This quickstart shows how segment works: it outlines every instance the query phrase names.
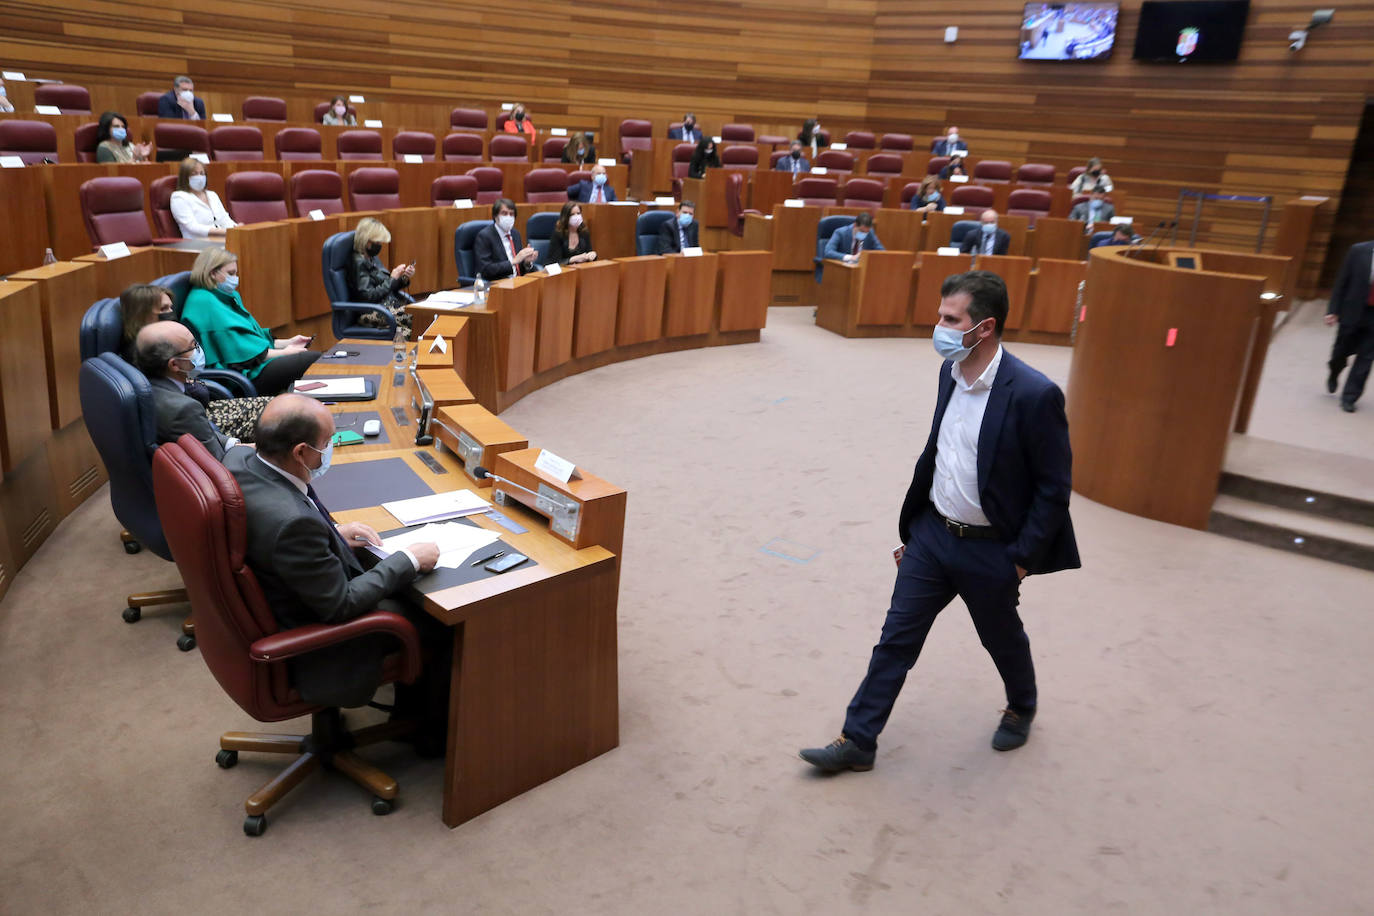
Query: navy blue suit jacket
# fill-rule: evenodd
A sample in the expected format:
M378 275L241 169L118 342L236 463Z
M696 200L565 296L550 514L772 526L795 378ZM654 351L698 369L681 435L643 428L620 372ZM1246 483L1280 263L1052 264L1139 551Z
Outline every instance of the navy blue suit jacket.
M159 98L158 105L158 117L188 119L187 115L177 102L175 90L170 90ZM193 107L201 120L205 120L206 116L204 102L198 96L193 99Z
M523 265L520 271L514 271L507 255L502 237L494 225L489 225L478 232L474 239L474 262L476 274L489 281L501 279L524 272L528 267ZM511 238L517 253L524 247L518 230L512 229Z
M1345 255L1332 288L1327 313L1337 315L1340 324L1350 326L1357 325L1365 309L1369 307L1371 261L1374 257L1374 240L1353 245Z
M584 203L590 203L595 183L589 180L585 180L569 187L569 199ZM617 200L614 189L608 181L603 187L606 202L613 202Z
M854 228L852 223L836 230L828 239L824 253L825 258L839 260L852 253ZM885 249L874 230L870 229L860 246L861 251L877 250L881 251Z
M932 149L932 156L949 156L952 151L957 150L967 151L968 147L965 141L961 139L951 145L946 138L935 143Z
M992 525L1007 539L1010 559L1030 573L1047 573L1081 566L1069 512L1072 460L1063 393L1052 381L1005 350L990 392L978 440L978 486L980 506ZM899 533L903 543L908 543L916 518L929 506L940 425L954 389L950 360L943 363L940 371L937 402L929 438L917 465L899 517Z
M681 126L676 128L670 128L668 135L669 139L695 143L699 142L703 138L703 133L700 127L694 127L688 135Z

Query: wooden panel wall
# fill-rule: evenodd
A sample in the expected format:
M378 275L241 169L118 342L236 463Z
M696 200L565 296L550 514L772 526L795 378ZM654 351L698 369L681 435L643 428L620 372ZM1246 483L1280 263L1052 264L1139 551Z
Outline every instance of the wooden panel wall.
M1115 56L1104 63L1018 62L1015 56L1022 0L838 0L804 5L788 0L724 0L675 5L649 0L574 3L546 0L500 8L471 0L401 0L381 6L361 0L232 0L197 9L167 0L66 0L62 4L0 2L0 64L35 76L64 78L92 88L96 111L115 106L130 114L138 91L165 88L174 73L189 73L212 109L237 113L241 98L255 93L287 97L293 120L308 120L314 103L336 92L365 94L360 115L427 129L446 122L449 108L472 104L495 111L503 101L526 101L538 125L613 129L622 117L674 118L690 107L712 131L727 120L751 122L762 132L793 134L802 118L817 114L837 136L858 127L915 134L919 147L948 123L958 123L977 156L1052 163L1064 171L1097 153L1128 195L1132 213L1148 225L1172 216L1179 188L1290 198L1295 192L1340 196L1365 99L1374 83L1374 0L1339 6L1334 23L1314 32L1302 53L1288 52L1286 33L1307 23L1314 6L1275 0L1253 0L1240 61L1225 65L1157 65L1131 61L1140 0L1124 1ZM1234 206L1214 211L1201 225L1200 242L1252 249L1258 210ZM958 43L943 43L945 26L960 27Z

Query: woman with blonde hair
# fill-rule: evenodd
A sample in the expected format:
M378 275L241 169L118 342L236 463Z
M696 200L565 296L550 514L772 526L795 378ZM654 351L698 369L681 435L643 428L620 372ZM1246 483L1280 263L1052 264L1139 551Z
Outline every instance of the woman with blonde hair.
M946 203L941 193L940 178L935 175L927 175L921 182L916 192L909 203L909 209L924 212L930 212L943 211Z
M239 277L237 258L221 247L210 247L199 253L191 272L191 288L183 308L181 320L194 334L202 347L208 367L233 369L244 374L253 381L260 395L280 394L302 376L319 357L321 353L306 349L311 339L301 334L288 339L276 339L247 311L237 290Z
M171 212L184 238L205 239L223 239L228 229L238 224L229 216L215 191L207 189L205 164L188 156L180 164L176 189L170 197Z
M367 217L360 221L354 232L353 252L349 266L348 282L351 301L373 303L386 307L395 318L398 325L410 333L411 317L405 310L405 306L415 300L405 291L415 272L415 264L400 264L388 271L379 258L383 245L391 242L391 235L385 225L375 218ZM366 312L359 319L359 324L370 327L385 327L384 319L372 312Z

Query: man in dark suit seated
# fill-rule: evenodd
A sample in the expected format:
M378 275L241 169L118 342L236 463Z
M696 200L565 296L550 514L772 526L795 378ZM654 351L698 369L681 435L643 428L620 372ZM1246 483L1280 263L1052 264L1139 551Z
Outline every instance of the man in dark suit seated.
M683 199L678 205L675 218L664 222L659 230L655 254L659 255L681 253L684 249L699 247L699 229L694 220L694 202Z
M669 139L685 142L697 143L702 139L703 133L697 125L695 115L689 112L684 115L682 126L670 128L668 135Z
M774 166L775 170L797 174L808 173L811 167L809 161L802 154L803 145L799 139L793 139L787 156L780 157Z
M931 152L932 156L953 156L956 150L967 152L967 143L959 136L959 130L957 126L950 126L945 138L933 144Z
M1090 192L1088 200L1080 202L1072 208L1069 218L1075 220L1081 220L1091 225L1098 222L1109 222L1115 215L1114 206L1105 199L1105 194L1100 189L1094 189Z
M614 188L609 185L605 166L598 164L592 168L592 179L579 182L569 188L569 199L584 203L604 203L613 202L617 200Z
M533 247L522 246L520 234L515 228L515 206L512 200L501 198L491 205L494 225L483 228L474 238L474 253L475 269L478 275L489 281L523 274L533 269L537 253Z
M980 230L965 234L960 246L961 253L1004 255L1008 252L1010 237L1006 231L997 227L998 212L994 209L989 208L984 210L980 218Z
M227 437L212 424L205 411L210 397L205 385L192 379L192 374L204 368L206 357L189 329L175 320L154 321L139 330L135 343L135 357L137 366L149 380L157 417L156 439L159 444L174 441L189 432L216 458L222 460L227 450L237 444L238 440Z
M204 101L194 96L194 83L189 77L183 75L175 78L172 89L158 99L158 117L197 120L204 120L206 116Z
M1009 306L1005 283L995 273L972 271L945 279L933 344L945 361L939 370L935 418L898 518L901 545L893 553L899 567L889 610L866 675L848 709L841 736L826 747L801 750L802 759L825 771L871 770L880 732L939 612L958 595L967 606L977 632L1003 680L1007 704L991 745L1000 752L1024 745L1036 712L1037 690L1029 642L1017 611L1022 581L1029 574L1042 574L1081 566L1070 518L1071 451L1063 394L1055 384L1002 348L1000 341Z
M1350 356L1354 355L1354 362L1341 394L1341 409L1347 412L1354 412L1356 402L1362 393L1374 361L1374 247L1374 241L1366 241L1352 246L1343 260L1332 289L1325 321L1328 326L1339 325L1328 367L1327 391L1336 393L1340 374L1344 369Z
M396 600L417 577L434 569L440 552L435 543L418 543L378 561L362 548L381 543L376 531L362 522L335 523L309 483L329 470L335 429L332 415L320 401L288 393L272 400L259 418L255 435L257 451L244 447L230 450L223 461L242 491L247 519L247 561L281 627L342 623L381 607L404 615L416 625L427 653L422 681L409 687L397 684L395 718L420 720L425 726L423 738L432 750L436 728L441 738L450 669L444 656L451 641L442 624L406 601ZM390 636L368 636L288 661L292 682L307 702L354 708L368 703L379 681L383 660L398 647Z
M1128 245L1135 243L1137 239L1130 224L1122 224L1114 226L1111 234L1091 244L1091 248Z
M852 224L840 227L828 239L823 255L825 259L841 260L845 263L857 263L861 252L867 250L886 250L876 235L874 219L870 212L858 213Z

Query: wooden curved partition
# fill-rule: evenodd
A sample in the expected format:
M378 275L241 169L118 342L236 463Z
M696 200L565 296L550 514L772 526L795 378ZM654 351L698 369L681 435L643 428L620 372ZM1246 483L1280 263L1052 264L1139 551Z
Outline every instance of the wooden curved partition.
M1086 497L1132 514L1199 529L1205 528L1215 495L1229 434L1242 412L1243 392L1252 391L1262 369L1275 300L1262 298L1265 291L1281 289L1291 259L1195 249L1098 248L1091 251L1067 392L1071 440L1074 453L1074 489ZM1170 255L1193 257L1199 269L1170 266Z

